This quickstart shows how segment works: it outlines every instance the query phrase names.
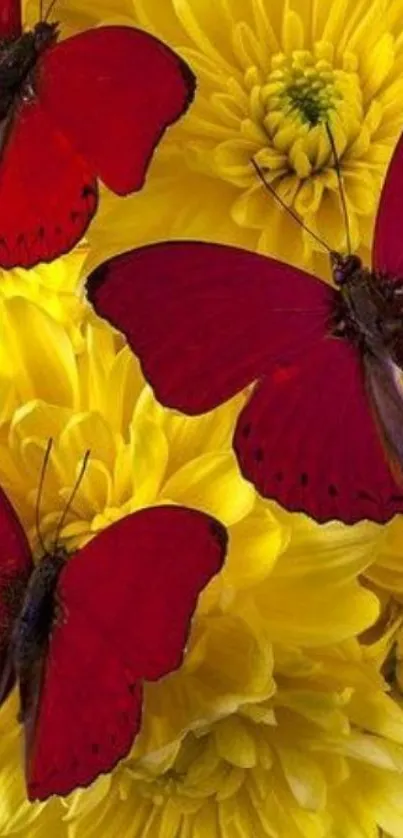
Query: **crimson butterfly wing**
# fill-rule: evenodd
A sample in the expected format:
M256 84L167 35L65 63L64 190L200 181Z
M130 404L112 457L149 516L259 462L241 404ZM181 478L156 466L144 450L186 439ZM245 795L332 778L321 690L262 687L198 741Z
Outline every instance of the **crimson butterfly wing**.
M31 551L23 529L13 508L4 492L0 489L0 538L1 550L0 573L0 704L4 702L15 681L15 675L12 660L12 634L15 620L19 613L24 597L29 578L33 569L33 565Z
M59 255L68 251L80 240L97 208L97 183L85 160L77 154L66 137L51 122L39 102L17 104L0 162L0 266L8 269L17 265L28 268L40 262L49 262Z
M139 511L117 522L97 536L66 564L60 575L56 592L58 617L51 636L33 734L29 737L27 759L27 783L29 799L44 799L53 794L66 794L76 787L88 785L99 773L110 771L117 761L127 754L140 727L142 703L141 682L160 678L180 665L198 595L213 575L220 570L226 553L226 531L217 521L206 514L185 508L164 506Z
M182 59L155 37L134 28L119 26L107 26L79 34L48 49L38 62L36 86L40 102L77 151L83 156L92 170L114 192L123 195L141 188L151 156L165 129L182 115L192 101L195 87L195 77Z
M16 38L20 36L22 32L21 9L20 0L2 0L0 7L0 39Z
M184 62L158 40L147 34L128 27L107 27L80 34L47 49L38 60L32 82L34 93L19 100L3 125L4 143L0 164L0 266L4 268L19 266L28 268L40 262L48 262L68 251L81 239L97 209L98 195L96 178L100 177L115 192L124 194L141 188L154 149L168 125L175 121L190 103L194 90L194 78Z
M242 473L254 483L263 496L274 499L291 511L304 512L320 522L336 519L350 525L365 518L382 524L398 512L403 512L403 490L396 483L389 468L376 423L370 407L361 357L356 348L341 338L329 337L322 341L319 351L315 349L288 364L268 372L239 416L234 437L234 446Z
M97 313L123 332L135 353L139 356L146 379L150 381L158 399L164 404L190 414L199 414L221 404L263 374L267 366L306 351L324 336L328 319L337 293L323 282L296 269L257 254L227 246L195 242L169 242L138 249L114 258L95 270L87 281L87 294Z
M378 208L375 227L372 256L373 268L376 272L388 275L391 279L398 278L403 279L403 256L402 233L403 201L403 134L397 144L387 171Z
M367 394L361 355L350 343L330 335L331 321L339 294L315 278L268 258L227 247L205 244L168 243L137 250L114 259L97 269L87 281L88 295L97 312L123 331L140 360L145 374L163 404L195 415L218 405L255 379L259 382L238 420L233 442L243 474L252 482L263 496L275 499L292 511L304 511L320 521L336 518L351 523L364 517L382 522L403 509L403 497L389 470Z

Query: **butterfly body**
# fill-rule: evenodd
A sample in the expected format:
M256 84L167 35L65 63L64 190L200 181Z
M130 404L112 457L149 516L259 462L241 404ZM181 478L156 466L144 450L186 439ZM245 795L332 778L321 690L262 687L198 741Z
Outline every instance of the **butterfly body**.
M22 673L29 674L29 669L34 666L38 658L45 650L56 614L55 591L60 573L67 559L67 553L60 549L53 554L46 554L32 572L26 590L20 611L14 626L11 646L14 666L17 674L20 678Z
M39 57L49 46L57 41L57 24L52 24L41 22L36 25L32 31L24 33L19 37L3 42L0 46L0 119L6 119L17 97L25 101L34 96L35 91L33 73Z
M397 280L392 284L379 275L363 267L360 259L356 256L343 257L339 254L332 254L333 278L339 289L339 299L335 298L334 314L331 331L333 335L344 337L357 345L362 352L370 352L382 356L389 355L400 367L403 361L400 350L400 344L403 338L403 303L401 283Z

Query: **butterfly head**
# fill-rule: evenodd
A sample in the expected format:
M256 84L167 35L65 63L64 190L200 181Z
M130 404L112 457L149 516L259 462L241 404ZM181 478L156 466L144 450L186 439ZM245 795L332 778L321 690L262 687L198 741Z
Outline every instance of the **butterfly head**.
M360 258L354 254L350 254L345 256L335 252L331 252L330 256L331 260L332 273L334 282L338 286L343 286L351 277L362 269L362 263Z
M59 23L50 23L46 21L39 21L36 25L33 31L35 50L38 55L47 48L57 41L59 33Z

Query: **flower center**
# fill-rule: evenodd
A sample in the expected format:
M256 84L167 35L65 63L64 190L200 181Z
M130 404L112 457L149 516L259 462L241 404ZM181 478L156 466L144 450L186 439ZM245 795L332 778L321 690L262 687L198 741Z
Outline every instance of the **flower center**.
M257 177L257 166L283 202L291 208L335 250L342 250L345 245L345 230L334 153L328 132L330 128L341 169L349 216L350 235L354 250L360 245L361 225L369 242L369 225L361 217L372 217L384 168L385 153L377 134L383 114L382 102L369 93L367 78L361 68L359 52L347 47L341 52L330 41L318 40L309 48L290 48L285 41L282 49L273 53L247 23L235 24L233 35L234 64L222 66L203 57L200 85L201 95L183 126L187 136L185 158L190 168L226 182L232 187L227 193L232 221L238 226L258 232L258 250L279 254L280 230L293 230L292 242L286 234L284 250L278 257L299 263L309 257L314 240L297 230L295 222L283 214L278 222L271 216L273 201Z
M264 89L266 110L270 112L281 107L286 113L297 112L302 122L312 126L328 120L330 111L335 108L336 101L342 99L342 93L337 88L337 78L330 62L324 59L315 61L315 57L309 51L295 51L289 59L283 55L274 57L273 62L274 68L269 76L268 84Z

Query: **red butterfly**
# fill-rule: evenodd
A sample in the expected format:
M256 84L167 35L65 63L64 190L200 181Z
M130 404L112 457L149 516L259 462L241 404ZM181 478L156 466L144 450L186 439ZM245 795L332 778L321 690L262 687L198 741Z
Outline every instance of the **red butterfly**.
M141 724L142 682L156 680L180 666L192 616L200 592L221 567L225 557L227 537L225 529L215 519L203 513L178 506L165 506L143 509L112 524L70 559L61 547L46 554L34 569L30 549L19 521L5 495L0 492L0 535L3 559L0 565L0 702L4 701L18 676L20 695L20 719L25 726L26 780L29 800L43 800L53 794L66 795L78 786L87 786L101 773L108 772L128 753Z
M321 523L334 518L350 524L364 518L383 523L403 509L403 392L399 377L403 364L403 137L399 142L388 171L378 211L371 271L363 268L358 257L332 254L334 288L298 269L260 255L230 247L196 242L170 242L141 248L108 261L91 275L87 283L88 295L97 313L121 330L140 359L145 376L164 405L194 416L213 409L253 382L257 382L238 419L233 444L243 474L266 497L276 500L289 510L305 512Z
M97 28L58 43L58 24L41 21L29 32L21 33L20 0L1 0L0 23L0 266L7 268L15 266L31 267L41 261L48 262L71 249L82 237L97 209L99 177L115 194L124 195L141 189L152 154L166 128L185 112L193 97L195 81L190 69L175 53L151 35L133 28L120 26Z

